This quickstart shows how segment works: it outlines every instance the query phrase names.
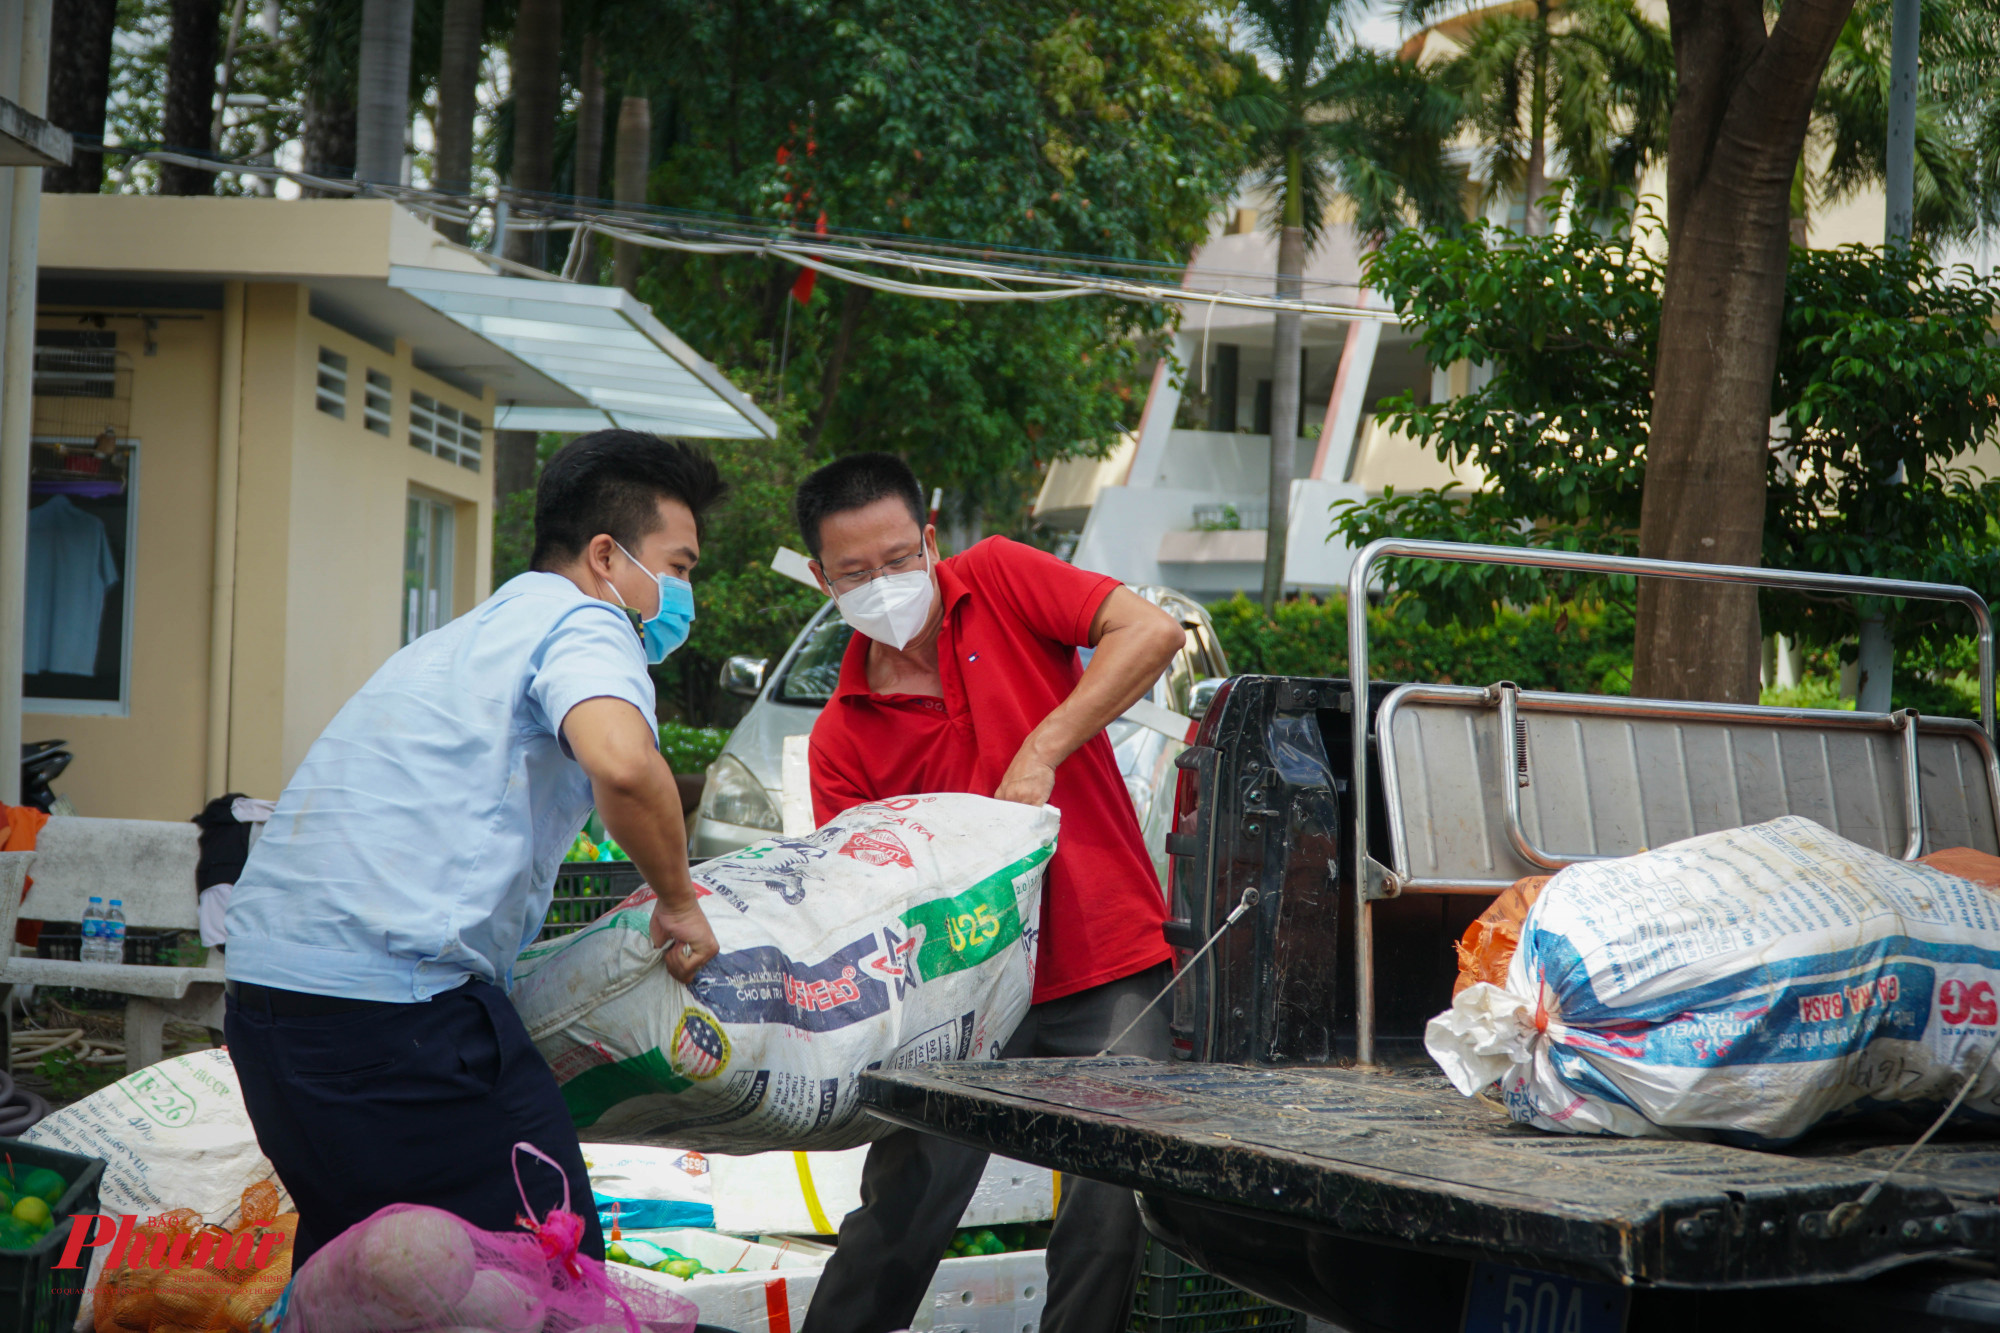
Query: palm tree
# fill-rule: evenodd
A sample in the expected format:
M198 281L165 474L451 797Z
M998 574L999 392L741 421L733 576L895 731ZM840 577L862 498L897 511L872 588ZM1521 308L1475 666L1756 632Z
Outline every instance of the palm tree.
M1993 0L1924 0L1921 12L1915 166L1915 231L1920 239L1962 238L2000 219L1999 201L1988 179L1999 143L1981 144L1982 127L2000 127L2000 4ZM1795 191L1795 211L1801 224L1812 204L1833 204L1885 179L1891 3L1887 0L1868 0L1856 6L1832 52L1816 96L1810 144L1825 153L1818 172L1807 170L1812 153L1802 155Z
M1449 228L1462 222L1463 178L1448 161L1448 147L1458 125L1458 103L1413 66L1354 47L1346 22L1345 0L1243 0L1240 11L1251 47L1270 61L1271 73L1249 63L1234 107L1250 130L1251 160L1264 186L1279 195L1276 295L1296 300L1301 294L1306 255L1321 239L1328 205L1335 193L1345 193L1355 204L1357 230L1375 240L1412 220ZM1300 394L1300 323L1294 312L1274 315L1269 512L1262 597L1267 609L1281 599Z
M441 25L441 45L437 92L434 187L453 194L470 194L477 104L477 91L485 36L483 0L444 0ZM462 243L467 239L467 226L457 222L440 222L438 229L449 238Z
M1524 202L1523 232L1534 236L1547 230L1542 204L1551 187L1551 148L1563 164L1574 207L1587 216L1602 217L1622 211L1624 195L1636 189L1645 166L1665 152L1674 95L1674 59L1669 35L1640 12L1633 0L1568 0L1557 13L1555 0L1537 0L1532 13L1510 6L1476 12L1464 35L1462 50L1439 69L1439 78L1468 103L1489 195L1512 192ZM1425 21L1443 9L1445 0L1403 0L1405 21Z

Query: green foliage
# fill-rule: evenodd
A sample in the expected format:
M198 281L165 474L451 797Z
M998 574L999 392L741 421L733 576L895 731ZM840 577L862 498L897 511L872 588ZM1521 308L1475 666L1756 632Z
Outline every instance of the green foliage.
M1050 0L1004 0L980 7L874 0L839 6L796 0L754 7L677 2L622 10L606 82L645 86L669 97L671 132L653 176L652 197L683 208L751 217L811 231L822 214L834 228L945 237L964 245L1123 258L1179 266L1204 236L1213 202L1231 188L1241 161L1235 134L1216 109L1235 81L1201 0L1116 0L1082 10ZM894 449L969 510L1013 478L1060 456L1105 450L1137 418L1151 361L1143 339L1166 328L1167 310L1097 298L1040 304L960 304L890 295L823 279L806 305L788 300L799 271L753 258L648 252L638 291L680 335L726 367L764 377L763 401L798 405L806 451L816 456L867 448Z
M1488 488L1468 494L1451 487L1335 504L1335 528L1353 547L1387 535L1633 554L1636 543L1664 263L1630 230L1607 235L1586 231L1529 239L1478 221L1457 237L1401 232L1366 261L1370 284L1392 300L1432 366L1468 362L1489 372L1484 383L1460 398L1426 403L1410 392L1382 403L1390 426L1432 447L1441 459L1482 471ZM1481 622L1497 600L1534 603L1553 590L1564 596L1625 590L1615 581L1568 580L1486 567L1397 562L1396 586L1421 595L1432 615Z
M1405 595L1369 610L1370 677L1375 680L1483 685L1509 679L1525 688L1589 694L1629 694L1634 615L1624 604L1584 599L1492 608L1484 623L1470 624L1435 617L1417 596ZM1232 668L1242 674L1341 676L1347 672L1347 609L1342 596L1321 601L1305 598L1280 603L1274 616L1240 594L1207 607ZM1941 647L1919 646L1897 663L1891 706L1938 716L1977 718L1976 649L1970 638L1945 641ZM1761 702L1777 706L1853 709L1854 700L1841 698L1838 650L1806 649L1804 677L1796 686L1765 688Z
M47 1052L37 1061L35 1072L47 1086L51 1096L60 1101L75 1101L91 1095L124 1077L126 1070L120 1065L102 1065L85 1062L75 1049L65 1047Z
M659 730L661 751L675 774L693 774L701 772L716 759L731 733L726 729L697 727L678 722L669 721L661 724Z
M1789 278L1772 414L1783 415L1790 437L1772 441L1764 546L1766 565L1963 584L1989 592L2000 587L2000 544L1994 540L2000 483L1966 467L1962 460L2000 426L2000 350L1990 339L2000 307L2000 286L1965 269L1941 270L1920 251L1905 255L1850 245L1834 251L1795 251ZM1862 612L1854 601L1765 596L1766 627L1818 644L1846 638ZM1966 613L1936 603L1908 602L1886 609L1890 631L1900 646L1919 640L1934 644L1972 628Z
M1489 382L1457 400L1424 404L1408 393L1383 405L1390 422L1452 462L1478 466L1491 485L1470 496L1448 488L1336 505L1335 529L1354 546L1385 535L1635 553L1664 267L1632 237L1584 232L1529 240L1477 225L1461 238L1400 234L1369 260L1370 285L1390 295L1434 367L1465 361L1490 368ZM1773 566L2000 587L2000 544L1993 540L2000 488L1961 461L2000 427L2000 349L1988 344L2000 288L1964 269L1943 271L1920 251L1906 257L1847 246L1839 251L1793 251L1771 409L1787 429L1770 443L1763 563ZM1550 594L1626 597L1629 580L1568 580L1474 567L1397 565L1393 578L1439 614L1482 620L1498 602L1530 603ZM1765 594L1764 627L1822 646L1852 637L1862 610L1850 601ZM1886 610L1902 649L1941 647L1969 628L1960 613L1914 602Z
M703 526L701 559L693 577L697 616L688 642L654 670L662 715L705 726L734 722L737 701L721 693L716 682L721 663L732 654L777 659L824 599L820 593L772 570L769 564L778 546L801 547L789 506L796 483L810 466L797 440L795 414L780 417L781 432L778 441L715 441L711 450L732 491Z
M1369 610L1370 675L1372 679L1484 685L1506 679L1531 689L1623 694L1630 690L1632 613L1616 603L1545 603L1522 610L1502 609L1485 624L1433 623L1416 598L1407 597ZM1232 668L1242 674L1341 676L1347 672L1347 605L1341 596L1322 601L1303 598L1280 603L1274 615L1240 594L1208 608Z

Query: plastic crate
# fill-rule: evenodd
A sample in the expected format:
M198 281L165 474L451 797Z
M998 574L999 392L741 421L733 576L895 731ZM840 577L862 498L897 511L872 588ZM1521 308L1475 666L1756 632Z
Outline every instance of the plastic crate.
M179 931L127 927L124 962L128 965L147 966L160 965L162 952L176 945ZM40 933L36 947L38 957L75 961L79 958L82 938L80 923L46 923ZM131 997L120 993L86 989L51 987L51 991L63 991L69 998L71 1008L94 1010L105 1009L123 1009Z
M0 1150L16 1169L47 1168L61 1174L69 1184L52 1212L59 1220L46 1236L27 1250L0 1249L0 1329L30 1333L70 1333L80 1308L87 1266L61 1271L55 1270L77 1214L87 1218L97 1213L104 1161L11 1139L0 1139Z
M573 933L589 925L644 884L644 877L630 861L564 863L559 869L555 880L552 899L538 940L547 940Z
M1297 1312L1271 1304L1191 1264L1157 1242L1149 1239L1130 1324L1133 1333L1298 1333L1301 1317Z

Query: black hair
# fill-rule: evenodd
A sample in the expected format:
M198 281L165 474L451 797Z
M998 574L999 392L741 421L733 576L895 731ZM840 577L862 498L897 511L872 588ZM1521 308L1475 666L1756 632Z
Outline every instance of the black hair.
M882 452L867 452L844 456L814 471L799 485L794 500L794 513L802 537L813 558L820 558L820 529L825 517L861 508L888 497L901 498L920 530L927 522L921 488L912 470L900 457Z
M663 496L685 503L700 526L704 513L728 491L713 458L696 446L637 431L610 429L584 434L564 446L544 464L536 490L532 568L540 571L579 557L597 534L608 534L629 551L659 526L658 503Z

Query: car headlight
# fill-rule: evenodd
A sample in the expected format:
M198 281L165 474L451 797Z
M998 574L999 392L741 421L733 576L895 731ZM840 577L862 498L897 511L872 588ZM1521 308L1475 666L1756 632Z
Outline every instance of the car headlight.
M724 754L708 767L701 803L701 813L710 819L723 823L775 832L782 831L783 824L780 812L766 791L749 769L739 759Z

